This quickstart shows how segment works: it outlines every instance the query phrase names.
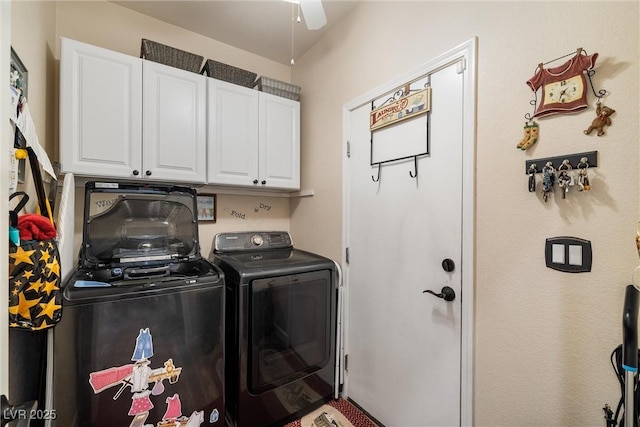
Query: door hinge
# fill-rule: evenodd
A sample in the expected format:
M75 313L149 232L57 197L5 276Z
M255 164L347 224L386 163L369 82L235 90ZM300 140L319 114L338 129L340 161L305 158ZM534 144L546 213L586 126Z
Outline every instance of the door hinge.
M350 158L351 154L350 141L347 141L347 157Z
M348 265L350 261L350 250L347 246L345 253L345 260Z
M344 359L344 370L347 371L348 371L348 354L345 354Z

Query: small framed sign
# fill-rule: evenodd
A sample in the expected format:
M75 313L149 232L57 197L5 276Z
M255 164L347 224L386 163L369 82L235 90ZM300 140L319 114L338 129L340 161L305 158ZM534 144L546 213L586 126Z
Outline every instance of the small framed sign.
M385 104L370 112L370 130L373 131L422 114L429 112L431 108L431 86L425 87L425 89L409 94L391 102Z
M216 222L216 209L217 205L216 200L216 194L197 194L197 203L198 215L197 217L199 222Z

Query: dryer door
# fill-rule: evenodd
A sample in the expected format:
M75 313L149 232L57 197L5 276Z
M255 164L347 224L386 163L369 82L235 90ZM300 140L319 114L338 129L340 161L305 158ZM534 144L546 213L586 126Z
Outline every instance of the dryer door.
M326 366L331 357L332 340L331 327L331 294L332 288L331 273L328 269L319 271L255 280L251 284L249 363L249 389L251 393L257 394L306 376Z

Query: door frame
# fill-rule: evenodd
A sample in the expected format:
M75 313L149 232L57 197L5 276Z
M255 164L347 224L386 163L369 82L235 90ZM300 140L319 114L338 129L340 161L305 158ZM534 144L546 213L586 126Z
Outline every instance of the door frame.
M0 259L4 261L0 262L0 277L4 278L0 282L0 295L6 297L0 299L0 394L8 396L9 388L8 374L9 336L7 311L8 313L8 281L4 279L8 277L8 245L4 242L8 242L8 209L9 205L8 198L8 174L9 164L6 150L0 157L0 213L0 239L3 243L0 247ZM9 90L8 86L11 38L11 1L0 1L0 81L5 83L0 85L0 116L2 120L0 127L0 141L12 141L11 134L11 126L8 119L9 115ZM4 150L9 149L4 146Z
M350 135L350 113L375 99L385 95L408 82L437 71L459 61L463 64L463 95L465 101L463 107L462 188L462 258L463 262L461 292L461 356L460 395L460 418L462 426L473 425L474 318L475 238L475 167L477 76L477 36L468 41L349 102L343 106L343 153L347 154ZM349 271L346 256L346 249L349 245L349 222L350 170L348 161L343 161L342 168L342 208L342 255L344 294L343 311L348 305ZM345 343L348 346L348 336L341 340L341 360L343 360ZM347 330L348 322L348 313L344 313L343 332ZM340 379L344 377L344 363L341 363ZM344 393L348 395L348 385L345 381Z

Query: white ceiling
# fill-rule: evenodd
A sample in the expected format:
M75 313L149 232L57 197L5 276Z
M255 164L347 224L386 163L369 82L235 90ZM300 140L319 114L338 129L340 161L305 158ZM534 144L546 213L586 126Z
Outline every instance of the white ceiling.
M185 0L112 0L114 3L238 48L273 60L279 63L290 64L292 52L292 14L297 17L298 6L282 0L201 0L197 1ZM328 23L321 30L308 31L301 12L302 22L293 24L294 58L299 58L319 40L328 30L345 16L358 4L360 0L322 0Z

